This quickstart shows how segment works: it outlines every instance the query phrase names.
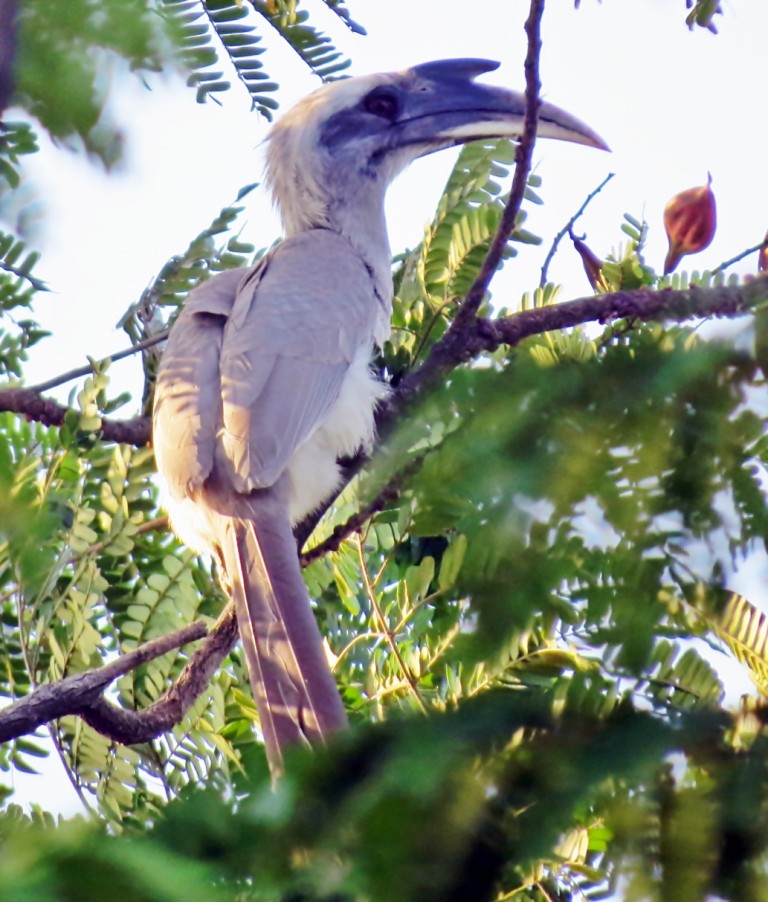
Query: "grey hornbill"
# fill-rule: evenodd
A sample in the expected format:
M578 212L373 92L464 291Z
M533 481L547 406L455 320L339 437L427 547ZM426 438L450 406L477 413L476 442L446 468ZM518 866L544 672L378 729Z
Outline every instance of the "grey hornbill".
M483 137L521 136L525 103L522 95L474 81L499 65L485 60L461 59L426 63L402 72L357 77L326 85L292 108L271 131L267 154L268 181L284 225L284 241L252 267L219 273L191 293L169 337L158 374L154 411L154 447L171 523L181 539L195 549L214 553L222 565L226 586L233 599L270 767L275 775L282 771L284 748L296 742L318 743L346 725L346 713L329 667L299 566L292 525L317 508L338 486L337 458L372 446L375 405L387 390L370 371L371 352L389 336L392 284L384 202L387 186L411 161L430 152ZM604 148L596 133L571 115L545 102L539 109L538 135Z

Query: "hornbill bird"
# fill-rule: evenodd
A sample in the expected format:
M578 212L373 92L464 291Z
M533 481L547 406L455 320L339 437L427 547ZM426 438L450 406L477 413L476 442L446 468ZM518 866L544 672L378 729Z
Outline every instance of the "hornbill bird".
M387 389L370 371L371 354L389 335L392 294L391 260L384 209L385 191L394 177L415 159L434 151L485 137L521 136L525 101L521 94L475 81L499 65L479 58L428 62L400 72L362 76L327 84L296 105L271 129L267 153L267 179L284 226L285 240L252 267L222 272L192 291L171 331L158 373L154 406L153 441L167 511L176 534L193 549L213 553L221 564L225 586L233 600L272 775L282 772L284 751L291 743L320 743L347 724L346 714L333 677L301 573L292 526L319 507L339 484L338 458L372 446L375 408ZM582 122L547 102L540 104L537 135L605 148L603 141Z

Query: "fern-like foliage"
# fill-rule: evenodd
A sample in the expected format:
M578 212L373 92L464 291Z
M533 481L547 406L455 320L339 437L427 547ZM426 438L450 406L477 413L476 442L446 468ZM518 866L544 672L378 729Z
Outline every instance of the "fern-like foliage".
M505 201L502 195L502 181L508 177L510 167L514 160L514 144L505 139L471 143L462 150L439 203L435 217L428 229L422 244L418 270L423 291L438 304L451 297L463 297L478 272L499 222ZM516 254L511 242L538 243L539 239L518 227L512 235L506 253L507 258ZM535 177L531 177L525 199L537 203L541 202L531 189L540 183ZM518 220L518 226L526 219L523 212Z
M288 3L275 0L251 0L247 3L242 0L161 0L161 8L176 38L182 62L190 71L187 83L196 90L199 102L214 98L231 87L224 64L224 60L234 68L234 73L249 93L253 108L269 121L278 105L273 95L278 87L265 70L261 57L264 52L262 29L267 25L279 35L314 73L325 81L349 67L351 61L335 48L331 39L309 23L308 12L298 9L295 2ZM353 30L361 29L350 17L342 3L328 4L344 23Z
M198 102L215 99L218 94L231 88L219 58L219 50L223 50L239 79L250 95L253 108L269 121L278 104L272 95L277 89L277 85L271 81L260 58L264 51L261 38L256 29L257 20L244 3L230 0L162 0L162 9L175 33L182 61L190 71L187 83L196 90Z
M327 80L337 76L351 65L351 61L335 48L331 38L309 23L309 13L305 10L299 10L297 2L280 2L280 0L249 0L256 12L264 18L290 46L311 71L323 80ZM342 6L335 4L336 10L343 19ZM352 20L346 19L348 25Z
M715 630L746 669L761 694L768 697L768 617L741 595L734 593L730 597L719 620L715 624Z
M40 328L37 323L26 316L19 317L19 311L29 311L36 293L45 289L45 284L33 273L40 256L37 252L28 250L24 242L10 234L0 232L0 375L7 377L21 375L23 362L26 358L26 350L49 333Z
M3 311L7 311L19 306L29 306L30 296L28 290L37 291L45 290L45 284L33 274L33 270L40 257L38 252L27 252L23 241L19 240L8 234L0 232L0 272L16 280L16 285L5 291L0 299Z
M387 353L386 365L395 374L411 366L415 357L420 355L445 332L456 302L464 297L479 271L497 227L505 204L504 181L508 179L514 158L514 144L505 139L474 142L463 147L439 201L433 221L427 226L422 242L403 257L395 274L396 293L393 308L393 334ZM515 244L539 244L537 237L521 228L526 212L521 210L517 227L506 248L505 259L516 254ZM525 197L528 202L541 203L534 190L539 184L537 177L531 175Z
M118 323L136 343L162 330L175 319L179 308L190 291L216 272L248 265L254 254L254 247L240 240L236 234L221 240L233 227L245 207L240 203L256 185L247 185L239 191L234 203L223 208L206 228L193 239L183 253L168 260L152 283L142 294L139 300L129 308ZM145 384L141 408L148 413L159 353L156 348L151 348L144 354ZM162 308L170 308L169 317Z
M34 685L86 671L152 637L165 634L201 617L213 620L220 612L223 601L208 572L199 566L190 553L183 553L166 529L145 528L156 512L153 456L150 449L100 445L91 438L99 425L108 381L104 371L87 378L75 397L79 410L61 430L41 430L7 416L3 435L10 436L9 452L0 454L0 511L3 515L0 573L3 588L2 617L17 628L0 643L3 665L0 675L0 694L12 699L26 695ZM59 720L53 736L84 799L92 800L105 817L117 825L130 813L154 810L161 800L206 773L224 770L236 756L229 741L219 734L225 722L232 675L224 668L212 682L210 695L204 696L172 734L139 750L116 745L74 717ZM116 684L117 701L133 709L154 703L187 662L190 649L180 649L139 668ZM34 757L42 753L35 743L27 740L2 749L0 768L34 768Z
M344 0L323 0L326 6L343 21L346 26L355 34L366 35L366 29L359 23L352 19L350 14L346 7Z
M146 325L153 321L158 311L163 308L170 308L171 318L191 290L214 273L246 265L250 262L254 252L253 246L239 240L237 235L230 236L223 243L219 238L230 232L244 208L241 202L256 185L244 186L239 192L234 202L221 209L208 226L193 238L183 253L174 256L168 260L137 303L129 308L118 323L136 343L146 337Z
M679 643L675 643L662 639L656 644L652 657L652 665L649 669L649 678L651 694L658 699L671 704L680 709L691 709L703 704L713 706L722 700L724 689L716 671L710 663L701 656L695 648L689 646L683 651Z
M9 188L14 189L19 186L21 179L19 170L20 158L24 156L35 152L39 149L36 136L30 125L24 122L2 122L0 126L0 199L3 195L2 180L6 182Z
M722 5L720 0L686 0L686 8L690 10L686 18L686 24L692 29L697 26L705 28L713 33L717 33L717 29L714 23L715 17L722 14Z

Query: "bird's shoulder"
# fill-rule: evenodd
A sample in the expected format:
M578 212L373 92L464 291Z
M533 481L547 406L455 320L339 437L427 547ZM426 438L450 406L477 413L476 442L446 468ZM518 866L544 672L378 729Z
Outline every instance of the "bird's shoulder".
M374 300L374 287L372 273L363 259L345 238L327 229L313 229L287 239L271 252L264 266L254 271L241 281L234 313L236 318L245 314L253 307L253 312L265 314L274 310L301 320L309 315L310 321L329 315L333 318L344 318L365 314Z

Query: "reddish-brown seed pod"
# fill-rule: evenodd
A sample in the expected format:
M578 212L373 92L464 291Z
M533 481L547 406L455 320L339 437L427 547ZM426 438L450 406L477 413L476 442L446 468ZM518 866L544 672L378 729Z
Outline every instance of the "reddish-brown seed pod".
M585 242L574 235L573 231L569 229L568 233L576 250L579 254L582 260L584 270L589 282L593 289L604 288L605 286L601 274L601 269L604 261L597 257L593 251L587 246Z
M668 203L664 212L664 223L669 242L669 247L664 266L664 273L668 274L674 270L684 255L697 253L709 246L716 232L716 207L715 198L711 188L711 175L708 175L707 185L688 189L677 194Z

